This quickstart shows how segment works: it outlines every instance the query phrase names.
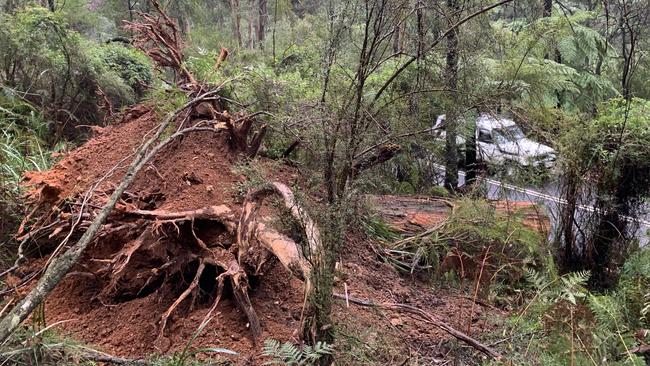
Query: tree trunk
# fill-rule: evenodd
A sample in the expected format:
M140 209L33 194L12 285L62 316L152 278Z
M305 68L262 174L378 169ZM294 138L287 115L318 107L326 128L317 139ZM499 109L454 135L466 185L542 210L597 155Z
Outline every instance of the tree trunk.
M416 52L418 59L421 59L423 55L425 44L425 39L424 41L425 34L423 20L423 10L424 6L425 6L421 0L418 0L416 4L417 33L417 50Z
M256 26L255 23L254 11L250 11L252 12L249 12L248 23L248 36L247 47L251 50L255 48L255 42L256 34L255 30Z
M360 173L375 166L383 163L391 159L395 156L401 151L401 147L399 145L388 143L381 146L379 146L373 154L370 154L354 163L351 174L352 179L356 178Z
M131 0L127 0L127 7L129 14L129 21L132 22L133 22L134 18L133 15L134 5Z
M272 38L272 50L273 62L275 66L276 58L276 30L277 26L278 10L278 0L275 0L274 7L273 23Z
M552 13L553 4L553 0L544 0L544 6L543 17L551 17Z
M257 38L259 45L260 49L264 50L265 33L268 20L268 15L267 0L258 0L258 19L257 34Z
M456 190L458 186L458 156L456 138L457 140L458 112L457 104L458 100L457 86L458 76L458 28L450 31L447 37L446 76L450 93L450 103L451 107L446 117L446 152L444 185L446 189L452 192ZM456 14L460 11L459 0L447 0L447 9L449 16Z
M239 0L230 0L231 10L232 14L233 28L234 35L238 45L241 48L243 45L241 30L241 17L240 13Z
M560 268L560 272L564 273L576 271L583 269L581 264L585 260L577 257L578 245L576 239L574 227L576 208L578 204L579 194L579 180L575 173L570 172L565 175L563 197L567 202L561 213L561 220L559 224L559 231L561 238L557 245L558 251L558 264Z
M472 185L476 181L477 161L476 133L476 125L472 124L465 146L465 169L466 173L465 180L465 185L468 186Z
M621 78L621 83L622 93L623 97L627 100L631 100L630 80L630 76L631 72L632 64L634 41L630 39L630 46L628 49L628 38L632 38L634 36L632 34L628 34L628 30L625 23L627 21L623 19L620 21L621 39L621 49L623 60L623 68Z

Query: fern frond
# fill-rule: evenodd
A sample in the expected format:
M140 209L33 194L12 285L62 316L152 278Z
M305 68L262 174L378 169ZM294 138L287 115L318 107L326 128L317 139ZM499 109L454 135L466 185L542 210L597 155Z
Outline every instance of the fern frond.
M281 343L274 339L266 339L263 346L262 356L272 358L263 365L313 366L323 356L332 353L333 347L327 343L321 342L317 342L315 346L305 345L301 348L289 342Z

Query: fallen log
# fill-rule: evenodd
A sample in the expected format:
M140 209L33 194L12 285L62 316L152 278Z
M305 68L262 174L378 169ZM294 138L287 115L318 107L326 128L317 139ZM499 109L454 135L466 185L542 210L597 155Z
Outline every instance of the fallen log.
M435 326L492 358L496 360L500 360L504 357L495 350L464 333L454 328L448 324L425 311L416 307L410 305L395 303L376 303L366 300L358 299L338 294L334 294L333 297L361 306L377 308L383 308L392 310L403 311L419 316L424 321Z
M351 174L352 178L356 177L362 172L368 169L385 162L391 159L401 151L401 146L394 144L390 143L386 143L386 144L379 146L374 153L356 161L353 165Z

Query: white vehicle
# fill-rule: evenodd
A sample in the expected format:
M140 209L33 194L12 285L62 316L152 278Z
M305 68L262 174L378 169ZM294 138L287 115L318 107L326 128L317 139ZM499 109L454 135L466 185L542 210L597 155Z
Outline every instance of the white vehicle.
M551 169L556 159L555 149L527 138L519 126L512 119L482 115L476 119L476 131L477 161L493 165L502 165L510 163L515 163L523 167L529 167ZM440 115L432 130L439 138L444 139L445 135L444 127L445 115ZM458 134L457 143L461 149L464 149L465 137Z

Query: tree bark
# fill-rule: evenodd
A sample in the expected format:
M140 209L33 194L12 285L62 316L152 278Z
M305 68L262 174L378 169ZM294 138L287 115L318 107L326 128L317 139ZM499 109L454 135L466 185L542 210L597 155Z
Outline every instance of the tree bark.
M447 36L446 70L445 74L450 92L450 103L451 107L446 117L446 145L445 174L444 185L446 189L452 192L456 190L458 186L458 156L456 138L457 140L458 112L457 108L458 96L457 90L458 78L458 28L454 28ZM456 14L460 11L460 5L458 0L447 0L447 11L450 17Z
M255 27L256 29L254 13L252 10L248 15L248 38L247 45L250 50L251 48L251 50L255 48L255 40L256 36Z
M401 147L399 145L388 143L379 147L374 153L367 156L360 160L355 161L352 168L351 177L353 179L357 177L360 173L372 167L385 162L391 159L401 151Z
M466 173L465 180L465 185L468 186L472 185L476 181L477 175L477 156L476 133L476 125L472 123L468 137L465 144L465 169Z
M544 0L544 4L543 17L551 17L552 13L553 4L553 0Z
M266 27L268 20L268 13L267 0L258 0L258 17L257 34L257 38L259 47L263 50L264 46Z
M231 10L232 14L233 28L234 35L238 45L240 48L243 46L241 30L241 17L240 13L239 0L230 0Z

